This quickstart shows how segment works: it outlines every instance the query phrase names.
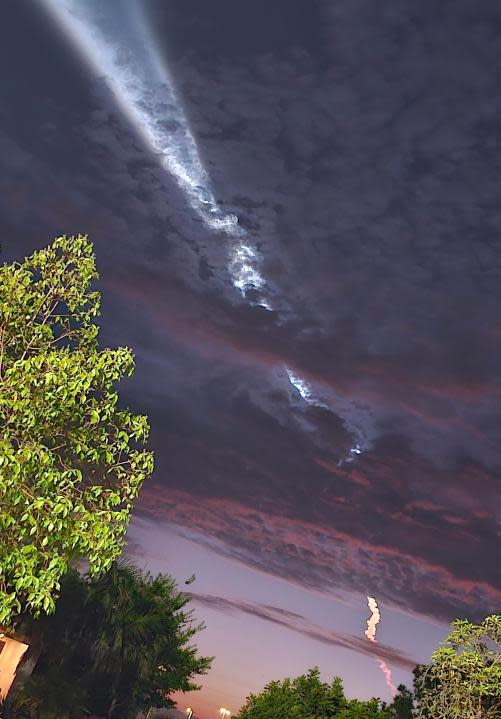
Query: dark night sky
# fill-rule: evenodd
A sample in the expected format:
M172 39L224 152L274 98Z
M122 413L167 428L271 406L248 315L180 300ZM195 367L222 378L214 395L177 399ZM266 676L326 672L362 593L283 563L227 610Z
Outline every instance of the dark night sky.
M224 703L236 710L248 691L318 663L326 677L341 673L352 696L385 695L384 679L363 636L367 593L378 598L383 612L379 650L398 680L408 681L413 661L427 659L454 616L478 619L500 609L499 484L501 461L501 93L501 10L497 1L325 0L106 0L4 0L0 39L3 73L0 89L0 218L4 259L19 259L62 233L86 232L95 244L103 293L102 342L131 345L137 356L137 373L124 389L125 399L150 417L157 469L139 501L128 548L144 566L173 572L181 582L194 571L197 614L208 623L202 649L218 658L199 698L188 701L206 719ZM216 228L230 213L239 216L238 228Z

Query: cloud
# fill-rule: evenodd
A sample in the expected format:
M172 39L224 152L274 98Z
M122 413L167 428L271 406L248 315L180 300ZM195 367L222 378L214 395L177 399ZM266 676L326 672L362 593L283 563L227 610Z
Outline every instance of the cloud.
M194 603L208 608L227 613L244 613L286 628L310 639L321 642L330 646L337 646L372 657L377 657L403 669L410 671L415 667L417 662L403 652L379 643L368 645L366 641L357 636L334 631L311 622L302 615L273 606L235 600L213 595L188 593Z
M102 83L83 70L45 22L42 33L17 9L17 27L33 41L2 90L0 201L3 258L20 257L62 232L88 231L95 243L104 294L103 343L132 345L137 355L137 376L124 387L123 399L150 414L158 473L142 494L140 507L157 518L188 521L209 539L215 535L227 543L226 551L252 565L308 586L365 590L408 609L448 619L459 614L473 617L499 608L500 579L494 549L499 541L497 488L501 464L500 282L498 160L499 141L497 7L493 2L458 1L454 15L393 2L380 14L369 0L354 3L294 3L286 17L301 18L287 42L280 13L266 26L264 3L252 3L250 26L274 27L280 43L264 30L256 47L243 26L230 38L216 6L190 2L188 10L158 8L151 28L170 28L169 43L156 36L156 50L168 56L171 76L219 206L240 216L242 226L255 240L260 272L271 288L273 313L244 301L231 283L231 243L208 229ZM304 383L323 406L309 406L288 383L286 367ZM370 449L350 465L338 466L360 432ZM18 89L24 84L36 92L36 109ZM15 52L8 37L1 51Z
M384 518L378 513L371 518L367 510L363 515L368 525L352 523L359 506L352 512L343 497L327 499L324 514L306 519L276 502L251 500L247 495L244 502L218 497L199 497L171 488L168 492L145 488L141 500L141 510L158 521L166 519L182 528L186 526L201 533L197 540L213 550L271 574L282 577L304 587L328 592L343 590L376 594L381 600L407 610L448 621L457 616L478 619L497 610L501 597L498 571L495 566L491 543L486 556L476 537L479 532L479 523L467 528L450 525L440 527L440 513L425 516L397 515L388 519L384 536L378 528ZM327 511L336 512L338 526L327 520ZM221 541L211 544L210 537ZM457 553L458 542L463 550Z
M436 377L435 384L428 380L424 382L408 368L389 362L383 357L369 357L361 346L343 347L343 339L327 338L319 332L311 331L305 336L305 324L300 318L284 323L278 314L261 313L254 308L235 306L213 297L210 309L200 311L196 296L183 297L175 314L171 313L172 291L159 284L159 277L152 273L146 276L136 273L133 277L122 276L114 282L115 291L125 297L134 298L150 308L156 318L158 330L170 334L182 333L179 339L207 355L223 357L237 364L253 364L263 368L291 368L312 391L321 396L324 404L341 417L347 428L359 440L362 435L374 442L377 436L396 429L409 436L417 450L440 462L449 462L462 446L461 452L494 467L500 466L501 459L496 441L497 429L488 419L500 404L497 381L483 385L468 382L463 385ZM189 295L186 287L182 293Z

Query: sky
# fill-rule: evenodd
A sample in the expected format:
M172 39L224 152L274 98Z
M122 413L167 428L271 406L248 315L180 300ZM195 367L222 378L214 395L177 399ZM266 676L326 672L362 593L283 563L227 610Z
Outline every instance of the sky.
M200 719L214 719L222 705L236 713L250 691L257 692L270 680L297 675L318 664L325 680L341 674L348 696L392 698L379 662L392 670L393 682L411 684L413 665L427 660L457 616L477 621L501 608L499 541L501 454L501 262L500 243L501 116L501 15L497 1L303 0L3 0L0 40L3 74L0 89L0 220L3 260L18 260L62 234L86 233L94 243L103 295L102 344L131 346L136 356L136 373L120 390L124 403L149 416L157 470L145 484L129 530L127 552L142 568L171 573L191 595L196 618L207 626L196 638L202 654L216 657L199 693L178 698L181 711L191 705ZM381 613L376 645L365 638L368 594L377 598Z

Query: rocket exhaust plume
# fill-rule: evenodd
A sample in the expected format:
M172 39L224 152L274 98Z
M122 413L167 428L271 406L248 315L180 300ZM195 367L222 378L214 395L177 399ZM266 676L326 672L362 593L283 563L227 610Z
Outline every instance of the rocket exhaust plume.
M376 599L371 596L367 597L368 602L368 606L371 612L371 616L367 621L367 628L365 631L365 635L369 641L376 643L376 636L377 626L380 622L381 616ZM392 680L392 675L391 670L383 660L379 659L378 662L380 668L384 674L386 683L393 696L398 692Z
M379 665L385 677L385 681L391 692L394 697L397 693L397 689L394 684L392 680L392 674L391 670L383 660L379 660Z
M222 209L216 200L209 175L203 163L180 98L175 88L169 69L154 44L149 27L138 0L130 0L125 4L126 12L121 14L119 24L114 16L118 5L110 0L38 0L97 77L102 78L122 111L150 151L157 157L161 167L171 175L196 214L211 231L224 234L231 241L231 250L227 268L233 285L243 297L251 290L259 294L258 304L271 311L271 306L265 298L266 283L259 271L261 256L248 232L240 226L237 216Z
M367 628L365 631L365 635L370 641L375 642L376 632L377 626L380 621L380 614L376 600L372 597L368 597L368 606L371 612L371 616L367 622Z

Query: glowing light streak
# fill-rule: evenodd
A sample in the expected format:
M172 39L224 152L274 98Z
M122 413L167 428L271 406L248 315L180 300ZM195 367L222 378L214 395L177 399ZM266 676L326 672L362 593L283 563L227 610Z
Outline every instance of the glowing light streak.
M350 448L347 456L341 459L336 463L339 468L345 464L351 463L359 456L364 452L357 442L354 447Z
M325 408L327 409L327 406L318 400L313 396L312 391L308 384L303 380L286 367L286 370L290 384L295 388L303 399L310 405Z
M137 0L129 0L126 13L121 16L118 24L115 16L116 6L108 0L39 0L96 75L103 78L120 108L162 166L176 181L194 211L211 230L225 234L230 241L228 269L232 284L245 300L272 311L266 281L258 269L262 258L245 229L239 226L236 214L222 212L215 199L208 174L202 163L197 146L168 70L155 48ZM327 405L315 398L309 387L303 380L287 370L290 382L308 404L328 409ZM350 402L343 410L343 401L336 399L336 411L349 418L353 408ZM357 444L350 452L349 457L339 463L350 462L362 451Z
M336 396L335 401L335 410L332 410L330 406L315 397L311 388L303 379L293 373L289 368L285 367L290 384L295 388L300 395L309 405L319 407L335 413L342 418L348 432L355 435L360 441L355 443L349 450L347 456L340 458L337 462L338 467L354 462L365 451L363 434L353 421L352 414L353 405L345 399Z
M92 0L41 0L43 5L96 75L103 78L120 108L165 170L172 175L188 200L191 207L210 229L228 234L235 243L228 269L234 286L244 298L250 289L262 290L266 283L256 268L257 254L250 244L245 230L238 225L238 216L222 211L218 206L211 188L209 176L201 161L196 143L167 69L152 46L138 3L134 0L128 4L129 15L121 16L119 25L113 15L114 3ZM269 302L261 297L257 304L271 310Z
M377 625L379 624L381 616L378 608L377 601L372 597L368 597L368 606L371 613L371 617L367 621L367 628L365 631L365 635L369 641L376 642L376 637Z
M241 242L235 248L232 254L230 266L230 270L233 280L233 284L242 294L245 297L246 292L250 289L262 289L266 284L264 278L260 275L255 266L257 258L257 252L247 243Z
M378 663L385 677L385 681L391 692L394 697L397 693L397 689L393 682L391 669L388 666L383 660L378 660Z
M367 627L365 631L365 635L369 641L376 643L376 638L377 626L381 620L381 616L376 599L371 596L367 597L368 602L368 606L371 612L371 616L367 621ZM383 660L379 658L378 663L384 675L386 683L393 695L397 694L397 690L392 680L392 674L391 670Z
M167 73L160 77L158 69L152 64L147 51L149 44L141 41L136 28L133 33L123 33L120 37L116 31L117 21L108 14L111 4L87 2L83 3L76 0L42 0L44 5L95 73L103 78L114 96L119 106L150 149L156 154L164 168L173 175L195 209L212 228L233 228L239 221L234 215L226 215L220 211L209 188L207 174L200 160L194 139Z
M306 401L310 401L311 397L311 391L308 385L302 380L298 377L293 374L289 369L286 369L289 380L291 384L299 393L302 398Z

